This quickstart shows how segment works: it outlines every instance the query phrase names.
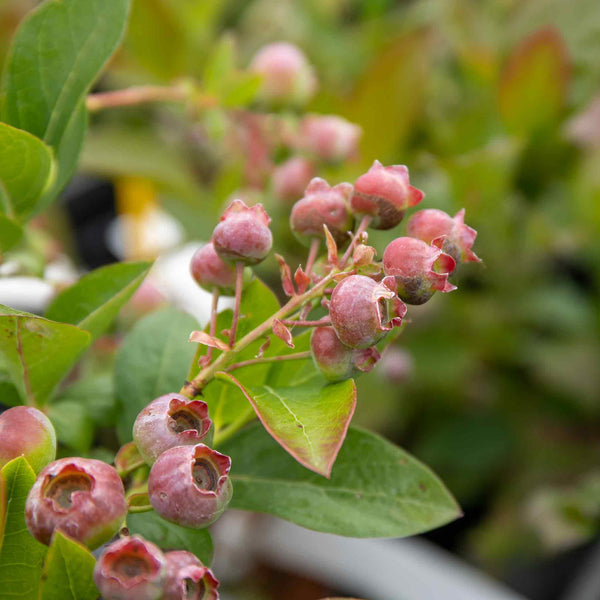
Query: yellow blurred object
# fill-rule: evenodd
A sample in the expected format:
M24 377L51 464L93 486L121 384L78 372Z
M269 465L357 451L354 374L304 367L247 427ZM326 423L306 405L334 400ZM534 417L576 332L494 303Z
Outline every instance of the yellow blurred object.
M135 260L153 258L157 256L159 248L146 234L146 225L150 217L158 210L157 193L155 185L148 179L132 176L117 178L114 184L117 209L118 214L126 225L123 228L125 260Z

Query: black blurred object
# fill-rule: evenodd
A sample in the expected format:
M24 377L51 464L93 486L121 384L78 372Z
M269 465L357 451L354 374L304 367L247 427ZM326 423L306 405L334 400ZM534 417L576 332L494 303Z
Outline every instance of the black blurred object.
M114 187L110 181L86 176L76 176L65 190L61 200L71 225L77 252L83 266L92 269L115 262L119 259L109 249L107 242L107 236L108 228L117 216Z

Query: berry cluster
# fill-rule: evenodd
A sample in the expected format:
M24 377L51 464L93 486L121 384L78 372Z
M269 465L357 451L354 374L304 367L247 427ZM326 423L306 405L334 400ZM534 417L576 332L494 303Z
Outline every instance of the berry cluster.
M424 196L423 192L410 185L408 169L401 165L385 167L376 160L370 170L358 178L354 185L343 183L331 186L321 178L313 178L291 210L290 227L297 239L310 248L305 266L299 266L292 280L291 269L279 255L284 292L292 298L283 310L289 318L273 320L269 327L274 334L293 346L292 327L315 326L311 340L311 351L315 364L328 381L339 381L372 369L381 356L376 346L394 327L400 326L407 311L406 304L417 305L427 302L436 291L449 292L456 288L448 280L458 263L479 260L471 249L477 233L464 223L464 209L453 218L440 210L428 209L417 212L407 221L407 236L394 239L384 250L381 263L375 260L376 250L367 245L367 228L390 230L402 221L407 209L419 203ZM242 286L252 276L242 269L265 258L271 247L268 216L260 204L250 207L235 199L215 229L212 241L196 252L191 263L191 273L199 285L218 294L236 294L236 307L228 344L217 338L213 327L209 333L195 332L191 339L227 351L217 362L221 369L236 353L235 332ZM203 359L203 369L187 391L193 395L214 376L210 351ZM316 321L306 320L319 297L330 314ZM319 262L318 253L325 244L328 256ZM338 248L346 250L340 258Z
M409 305L425 304L437 291L448 292L456 288L448 279L460 262L479 261L472 248L477 233L464 223L464 209L453 218L438 209L420 210L408 220L405 237L396 237L385 249L379 262L375 248L368 245L367 228L390 230L402 222L407 210L420 202L425 194L410 184L408 169L403 165L384 166L377 161L352 184L343 182L334 186L314 175L316 160L336 164L355 153L361 130L338 117L309 115L302 119L287 146L300 152L272 171L273 188L278 198L296 202L291 209L290 227L295 237L308 248L307 260L293 272L281 256L276 255L281 272L283 290L290 299L274 314L241 339L237 335L243 289L253 276L252 268L269 256L273 243L269 216L261 204L249 206L238 198L231 203L216 226L210 242L195 252L190 265L191 275L200 286L213 293L213 308L208 331L191 332L190 340L208 347L198 362L198 374L178 391L153 399L138 415L133 427L133 442L122 447L115 461L116 468L98 460L74 457L56 460L56 437L51 424L42 412L30 407L11 408L0 417L0 466L23 454L38 476L26 499L25 518L29 531L41 543L50 544L57 529L93 550L112 540L123 527L128 511L153 510L164 520L187 528L206 528L222 515L234 493L230 477L231 459L212 448L217 439L207 402L197 398L218 373L277 359L309 358L307 353L266 356L272 334L294 348L294 327L314 327L309 345L314 364L328 382L338 382L371 370L381 357L388 334L401 325ZM139 536L127 534L105 548L95 568L95 581L105 600L168 600L175 599L218 600L218 580L198 558L186 551L164 552ZM262 77L260 102L268 106L303 105L315 91L316 79L304 56L293 46L277 43L260 50L249 68ZM230 328L217 333L217 311L219 295L233 295L235 299ZM256 358L236 363L236 357L252 343L263 341ZM256 127L255 117L246 115L248 128ZM327 315L310 318L321 306ZM260 152L249 152L250 157L262 156Z
M378 161L352 185L345 182L332 187L321 178L314 178L291 210L290 225L296 237L309 247L306 263L293 273L283 258L278 256L284 292L291 298L278 312L240 340L237 333L243 287L252 277L252 267L267 258L272 246L270 218L261 205L248 206L240 200L233 201L214 230L211 241L195 253L190 265L193 278L217 300L220 294L236 296L230 329L216 334L216 300L208 332L193 332L190 339L209 347L200 359L198 375L177 393L169 393L151 401L138 415L133 428L134 443L123 447L116 460L117 468L94 459L64 458L55 461L56 441L51 424L41 412L29 407L12 408L0 417L0 458L3 463L22 453L39 474L27 498L25 516L28 529L38 541L49 545L56 529L94 550L112 539L122 527L128 511L138 509L140 498L164 520L189 528L204 528L220 517L231 499L230 458L212 448L214 431L207 403L197 398L219 370L233 371L238 365L277 359L264 356L271 333L293 347L293 327L312 327L311 352L314 363L327 380L334 383L371 370L381 356L381 341L404 320L408 304L417 305L428 301L436 291L448 292L456 288L447 280L459 262L479 261L471 249L477 233L464 223L464 210L452 218L440 210L420 210L407 221L407 237L397 237L384 250L381 263L375 260L376 250L368 245L367 228L390 229L402 220L407 209L422 200L423 193L410 185L406 166L384 167ZM189 552L170 552L164 555L156 546L137 536L125 536L106 547L95 569L95 582L106 599L187 598L218 599L217 582L210 570ZM250 343L266 338L255 360L235 364L235 356ZM328 309L325 316L311 321L311 312L320 305ZM25 430L29 435L11 439L11 432ZM127 466L129 452L140 458ZM129 474L142 472L133 484ZM213 361L214 347L222 351Z

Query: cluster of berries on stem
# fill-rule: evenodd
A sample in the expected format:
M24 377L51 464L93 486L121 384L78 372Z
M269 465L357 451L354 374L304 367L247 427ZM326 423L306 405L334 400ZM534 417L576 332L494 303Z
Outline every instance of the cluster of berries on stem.
M195 529L209 526L224 512L234 492L230 476L231 459L214 448L247 423L239 420L222 431L215 431L208 404L201 397L204 388L219 375L261 363L311 358L327 382L339 382L372 370L403 321L409 306L427 303L435 293L455 290L449 279L459 263L480 260L471 250L477 233L464 223L464 209L452 217L437 209L419 210L407 221L406 234L391 241L377 261L378 251L368 244L368 229L391 230L401 223L407 211L420 203L425 194L410 184L408 168L402 165L384 166L377 161L353 183L331 184L315 175L315 158L333 164L347 159L355 153L361 129L337 117L309 115L302 120L292 146L302 154L291 157L271 173L275 195L285 201L297 200L290 211L290 229L307 251L306 261L293 271L282 256L276 255L287 302L257 327L238 336L243 290L253 278L253 268L271 253L273 242L269 216L261 204L249 205L237 198L229 205L214 230L211 240L194 254L189 268L196 283L213 294L209 330L192 332L189 340L208 347L197 363L197 374L180 389L153 399L138 415L133 427L133 442L122 447L115 460L116 468L95 459L77 458L56 459L56 439L51 423L38 409L17 406L0 416L0 466L23 454L38 475L26 501L25 519L30 533L41 543L50 544L57 529L93 550L110 541L123 529L127 513L153 510L167 522ZM139 536L124 535L105 548L95 568L95 582L105 599L175 599L218 600L218 580L195 556L187 551L164 552ZM316 90L315 74L302 53L289 44L273 44L259 51L249 68L262 77L260 102L269 107L304 104ZM268 354L271 335L294 347L294 328L312 328L310 351L291 354ZM220 296L234 296L232 317L227 331L216 331ZM255 342L262 342L257 356L240 361L241 352ZM145 87L141 99L154 99L160 90ZM116 100L110 96L91 98L99 106Z

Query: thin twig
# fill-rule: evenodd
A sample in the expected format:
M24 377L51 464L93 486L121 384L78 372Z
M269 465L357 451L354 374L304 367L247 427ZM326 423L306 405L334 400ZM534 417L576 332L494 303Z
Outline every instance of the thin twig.
M270 363L274 362L305 359L311 357L311 351L305 351L292 354L277 356L256 358L238 362L231 365L224 369L227 372L244 367L256 364Z
M241 261L237 261L235 266L236 270L235 297L235 302L233 315L229 338L229 346L232 347L235 343L240 310L243 282L244 263Z
M171 86L138 86L119 90L97 93L88 95L86 101L87 108L91 112L96 112L108 108L129 106L152 102L186 102L189 98L189 92L185 89L181 87Z
M372 218L370 215L365 215L362 219L357 230L352 239L347 249L341 259L339 264L339 268L342 269L344 268L353 251L356 244L361 235L367 228Z
M187 381L181 389L179 393L188 397L193 398L201 393L202 388L214 378L215 373L226 368L241 351L270 331L275 320L286 318L307 302L321 295L323 291L336 275L340 273L339 269L335 269L303 294L294 296L281 308L262 323L239 340L231 350L222 353L212 364L202 368L199 372L191 381Z
M210 336L214 338L216 336L217 318L217 314L218 302L220 293L218 286L213 286L212 298L211 311L209 332ZM207 350L206 357L206 364L210 364L212 360L213 351L213 347L209 346Z
M312 239L307 259L305 274L309 277L311 276L312 269L317 256L320 245L320 239L316 237Z
M331 324L331 320L329 315L318 320L311 320L289 319L283 319L279 321L286 326L314 327L312 326L326 326Z

